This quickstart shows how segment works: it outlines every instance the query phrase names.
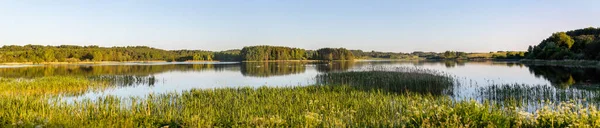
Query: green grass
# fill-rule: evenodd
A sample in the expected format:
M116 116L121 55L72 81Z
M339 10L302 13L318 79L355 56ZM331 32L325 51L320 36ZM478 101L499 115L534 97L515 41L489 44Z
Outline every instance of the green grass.
M395 71L369 71L355 72L357 71L349 72L332 72L318 75L317 78L318 83L324 85L350 85L360 89L369 90L381 90L395 92L416 92L424 94L431 94L438 95L447 94L452 91L453 82L452 78L438 73L431 73L425 70L421 71L409 69L409 72Z
M91 90L98 90L103 89L109 86L108 84L99 81L93 82L83 77L47 77L28 79L6 78L0 78L0 94L5 95L29 95L33 96L46 95L66 95L68 96L79 95Z
M534 112L527 112L515 105L502 105L488 101L478 102L473 100L456 101L447 96L428 93L412 92L412 90L388 91L392 84L381 87L375 86L365 89L364 85L333 84L302 87L223 88L219 89L190 90L179 93L154 94L143 98L132 97L128 98L120 98L108 96L97 99L79 101L68 103L52 97L37 95L55 95L58 91L41 91L43 87L52 90L68 90L60 93L78 92L90 84L100 84L102 81L89 81L81 78L57 77L24 80L12 79L1 79L2 87L15 86L23 86L4 90L10 92L0 94L0 127L159 127L163 126L180 127L568 127L600 127L600 113L596 106L583 106L573 102L545 103L546 107ZM355 72L348 74L334 74L350 78L358 76L367 77L372 75L403 79L385 82L374 78L369 79L385 83L408 84L435 84L448 78L441 75L419 75L407 73L400 77L404 73L394 72L369 72L365 74ZM20 91L28 91L36 93L13 93ZM414 80L409 83L401 80Z
M478 88L478 97L484 99L496 101L501 102L507 101L512 102L516 101L524 103L533 103L547 101L558 102L562 102L574 100L583 100L587 102L594 103L599 100L598 96L598 91L592 91L576 89L572 88L564 89L556 88L551 86L537 85L534 86L521 84L506 84L502 85L495 85L483 87Z

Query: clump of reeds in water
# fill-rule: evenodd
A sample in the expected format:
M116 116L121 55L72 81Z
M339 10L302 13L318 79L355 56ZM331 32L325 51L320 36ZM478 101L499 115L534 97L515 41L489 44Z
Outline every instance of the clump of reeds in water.
M7 95L32 95L36 96L41 95L65 95L69 96L78 95L82 94L88 91L101 90L105 88L111 86L105 82L95 81L91 81L86 78L82 77L62 77L56 76L54 77L26 78L0 78L0 94Z
M102 97L96 100L85 100L69 104L61 103L49 103L44 98L0 95L0 126L13 127L158 127L166 126L179 127L596 127L600 126L600 112L593 106L586 107L570 102L566 102L558 104L550 104L546 107L534 112L523 111L514 106L500 107L489 102L463 101L454 101L448 97L418 94L419 93L385 93L381 91L367 91L346 85L347 86L323 86L291 87L231 88L192 90L181 93L154 94L144 98L131 97L126 100L110 96ZM129 107L122 107L127 103Z
M545 102L558 103L572 101L576 101L584 105L592 104L599 105L595 102L598 100L598 92L596 91L581 90L572 88L563 89L545 85L537 85L515 84L505 84L501 85L495 85L477 88L479 100L485 100L496 101L500 103L516 103L522 105L526 105L530 107L536 107L535 109Z
M106 82L116 86L135 86L142 85L153 86L159 80L154 76L144 76L124 75L99 75L97 76L92 76L88 77L90 80Z
M362 89L371 90L380 90L394 92L403 92L407 91L425 94L433 94L435 95L448 94L452 92L454 81L450 76L438 71L425 69L401 67L388 68L382 67L376 68L369 68L358 71L340 72L332 72L321 74L317 76L317 83L321 85L348 85Z

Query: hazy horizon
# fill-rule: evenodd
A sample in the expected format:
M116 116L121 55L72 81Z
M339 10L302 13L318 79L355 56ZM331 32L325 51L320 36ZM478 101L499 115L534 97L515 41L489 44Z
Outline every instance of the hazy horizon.
M345 1L338 0L324 1L274 1L267 0L245 1L109 1L43 1L0 1L0 45L97 45L102 47L123 46L146 46L170 50L182 49L219 51L231 49L240 49L244 46L263 45L285 46L309 49L315 49L327 47L394 52L431 51L435 52L450 51L480 52L499 51L525 51L529 45L536 45L555 32L600 26L600 17L593 16L600 13L600 8L595 7L600 1L587 0L567 1L550 0L546 1L480 1L472 0L450 1Z

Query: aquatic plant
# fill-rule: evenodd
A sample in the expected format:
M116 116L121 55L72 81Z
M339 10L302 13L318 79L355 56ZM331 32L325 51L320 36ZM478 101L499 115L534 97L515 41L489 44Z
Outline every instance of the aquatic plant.
M453 87L453 78L441 73L432 73L432 71L421 69L400 68L391 70L378 68L374 68L367 71L334 72L324 73L317 76L317 83L324 85L350 85L361 89L370 90L381 90L395 92L403 92L407 91L428 94L440 95L445 94L451 94Z
M0 78L0 95L30 95L34 96L43 95L77 95L82 94L88 91L99 90L104 89L110 85L104 82L100 81L91 81L86 78L82 77L44 77L40 78L35 78L31 79L21 78Z
M0 125L10 127L34 127L38 126L47 127L159 127L163 126L182 127L291 127L295 126L318 127L434 127L438 126L451 127L589 127L599 127L600 112L593 106L584 107L573 102L564 102L557 105L549 103L546 107L534 112L526 112L515 106L500 107L493 102L461 101L456 101L444 96L437 96L412 93L393 93L377 90L366 91L349 86L310 86L308 87L288 87L274 88L270 87L252 88L230 88L186 91L182 93L173 93L154 95L150 95L146 98L137 98L133 97L124 99L108 96L93 100L85 100L72 103L61 102L57 100L49 103L50 98L26 96L0 96Z
M177 127L600 127L600 113L595 105L586 105L572 101L540 102L544 107L531 112L512 102L497 102L500 100L456 100L444 95L437 95L453 85L450 77L428 70L402 68L397 70L387 71L370 70L361 72L329 73L319 76L331 83L311 86L279 87L198 89L160 94L151 94L145 97L133 97L123 98L112 96L103 96L96 99L69 100L49 95L77 94L82 92L104 87L102 80L91 80L81 77L46 77L30 79L14 79L0 78L0 127L160 127L164 126ZM538 91L516 85L512 87L496 87L502 89L488 89L485 93L495 97L499 93L518 96L533 92L545 93L550 91ZM121 79L109 77L103 80Z

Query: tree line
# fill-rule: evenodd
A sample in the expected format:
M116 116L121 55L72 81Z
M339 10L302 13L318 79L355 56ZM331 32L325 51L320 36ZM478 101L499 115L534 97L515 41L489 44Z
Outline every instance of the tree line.
M143 46L110 47L88 46L62 45L58 46L26 45L22 46L14 45L8 45L0 47L0 63L15 62L31 62L35 63L50 62L75 62L122 61L221 61L258 61L281 60L339 60L372 59L376 58L387 59L471 59L475 58L496 59L519 59L524 57L525 52L514 52L510 51L485 54L483 53L469 53L454 51L447 51L442 53L428 52L398 53L390 52L376 52L378 51L364 52L361 50L350 50L343 48L323 48L315 50L309 50L280 46L248 46L241 49L237 49L224 51L186 50L166 50ZM575 43L572 47L581 47ZM535 48L539 50L540 45Z
M419 57L419 55L409 53L405 53L397 52L399 53L393 52L383 52L375 51L365 52L361 50L350 50L355 57L355 58L360 59L372 59L376 58L385 59L404 59L408 60L413 59L418 59Z
M247 61L259 61L280 60L353 60L356 58L351 51L344 48L322 48L315 51L281 46L268 46L262 45L264 46L248 46L243 48L240 53L242 60Z
M527 59L540 59L553 60L564 59L587 60L600 60L600 28L589 27L589 28L580 29L563 32L558 32L554 33L549 37L537 45L529 46L526 55Z
M313 57L316 60L354 60L355 58L352 52L344 48L322 48L317 50Z
M219 52L215 52L199 50L165 50L153 48L145 46L110 47L88 46L81 46L67 45L53 46L31 45L20 46L14 45L0 47L0 62L32 62L36 63L47 62L70 62L93 61L210 61L214 60L229 61L234 61L239 60L239 50L232 50Z
M305 60L309 58L306 53L306 50L298 48L294 48L279 46L247 46L242 49L240 54L243 61L258 61L279 60Z

